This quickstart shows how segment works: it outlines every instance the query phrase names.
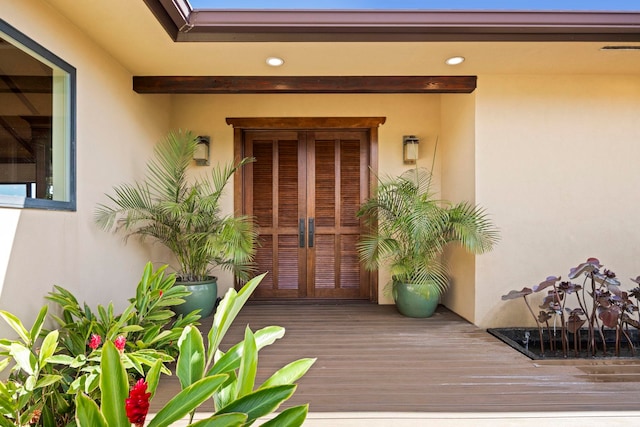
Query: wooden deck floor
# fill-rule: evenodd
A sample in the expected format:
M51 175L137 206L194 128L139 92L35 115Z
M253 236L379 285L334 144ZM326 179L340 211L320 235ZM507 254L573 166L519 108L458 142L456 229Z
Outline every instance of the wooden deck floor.
M637 411L640 392L640 362L636 360L569 362L532 361L446 309L441 308L430 319L411 319L399 315L394 306L360 305L249 305L244 308L225 340L228 346L241 340L247 323L254 330L272 324L286 327L286 337L260 352L258 380L263 380L286 363L302 357L318 357L317 363L300 382L296 393L283 409L291 405L310 403L310 412L452 412L456 413L477 412ZM167 377L162 380L151 410L156 411L171 396L180 389L176 377ZM202 329L208 331L211 319L205 319Z

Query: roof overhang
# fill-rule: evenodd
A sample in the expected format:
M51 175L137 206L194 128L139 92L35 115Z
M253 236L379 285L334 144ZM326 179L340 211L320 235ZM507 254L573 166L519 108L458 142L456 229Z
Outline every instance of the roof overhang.
M264 42L311 41L315 42L340 41L357 42L382 41L640 41L640 12L560 12L504 11L413 11L341 10L337 11L299 10L193 10L186 0L143 0L175 42L215 41Z

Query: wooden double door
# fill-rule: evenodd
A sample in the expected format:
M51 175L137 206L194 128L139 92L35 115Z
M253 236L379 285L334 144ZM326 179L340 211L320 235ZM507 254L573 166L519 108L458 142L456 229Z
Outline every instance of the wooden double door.
M370 277L359 262L357 247L360 235L364 232L362 221L355 216L359 206L369 196L370 170L370 130L335 129L253 130L242 130L242 155L255 157L256 162L244 168L242 184L243 212L255 216L259 229L259 245L257 249L256 260L259 272L269 272L254 294L256 299L373 299Z

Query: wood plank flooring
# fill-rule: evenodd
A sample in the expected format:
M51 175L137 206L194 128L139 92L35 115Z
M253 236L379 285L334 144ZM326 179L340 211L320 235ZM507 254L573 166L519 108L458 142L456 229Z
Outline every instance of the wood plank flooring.
M285 364L302 357L318 357L316 364L299 382L298 391L283 408L309 402L311 412L536 412L563 411L637 411L640 392L640 362L636 360L614 361L533 361L444 308L440 308L431 319L413 319L400 316L394 307L369 304L347 305L249 305L244 308L225 339L225 349L241 340L247 323L254 331L270 324L286 327L285 337L260 352L258 382L265 379ZM164 377L150 411L157 411L161 405L180 389L176 377ZM207 334L212 319L205 319L201 328Z

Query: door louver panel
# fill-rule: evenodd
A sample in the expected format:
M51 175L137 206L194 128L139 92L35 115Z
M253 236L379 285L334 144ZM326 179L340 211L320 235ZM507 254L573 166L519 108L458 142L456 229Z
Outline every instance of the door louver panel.
M316 224L319 228L323 226L332 227L335 225L336 195L336 169L335 140L321 140L315 139L315 212Z
M256 157L256 162L248 166L244 188L250 188L251 196L247 201L247 214L255 216L259 227L261 247L257 249L256 261L259 272L270 271L256 292L255 298L369 298L368 283L359 262L356 247L362 228L360 221L355 215L368 190L368 132L359 130L341 131L248 131L244 133L245 152Z

